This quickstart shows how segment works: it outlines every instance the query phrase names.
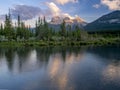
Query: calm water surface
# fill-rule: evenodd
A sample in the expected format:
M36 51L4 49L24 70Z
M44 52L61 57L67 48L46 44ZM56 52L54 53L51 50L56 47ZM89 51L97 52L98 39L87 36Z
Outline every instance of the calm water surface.
M13 90L120 90L120 47L118 46L106 46L102 47L88 47L90 48L84 47L64 47L36 48L0 48L0 89Z

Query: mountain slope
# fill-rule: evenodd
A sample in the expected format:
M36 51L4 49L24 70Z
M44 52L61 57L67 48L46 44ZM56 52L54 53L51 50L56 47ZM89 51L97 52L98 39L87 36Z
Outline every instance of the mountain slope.
M54 16L56 17L53 17L49 24L49 26L56 30L60 30L60 26L64 20L66 24L66 28L69 24L72 28L73 31L75 28L75 26L79 26L79 28L83 29L84 26L88 24L84 21L84 20L79 17L76 17L72 19L68 17L65 17L63 18L59 16Z
M113 12L103 16L93 22L88 24L85 26L85 30L90 31L88 32L94 31L92 32L97 31L107 31L105 30L114 31L112 30L116 31L120 30L120 11L118 10Z

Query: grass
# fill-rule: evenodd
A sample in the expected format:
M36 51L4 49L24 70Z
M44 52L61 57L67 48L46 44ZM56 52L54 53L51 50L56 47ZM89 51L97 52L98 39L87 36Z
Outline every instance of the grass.
M79 46L94 45L98 46L105 45L113 45L120 44L120 39L118 38L115 38L111 39L107 39L93 40L89 41L91 40L87 41L23 41L17 42L13 41L9 42L11 41L7 42L0 42L0 47L24 47L22 46L26 47L31 46L31 47L42 46Z

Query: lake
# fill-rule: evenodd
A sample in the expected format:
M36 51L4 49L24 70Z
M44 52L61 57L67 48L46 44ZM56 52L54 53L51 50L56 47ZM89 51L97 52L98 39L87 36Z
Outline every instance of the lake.
M22 48L0 48L0 89L13 90L120 90L120 46L102 46L96 47L90 46L92 47L44 47L32 48L28 47Z

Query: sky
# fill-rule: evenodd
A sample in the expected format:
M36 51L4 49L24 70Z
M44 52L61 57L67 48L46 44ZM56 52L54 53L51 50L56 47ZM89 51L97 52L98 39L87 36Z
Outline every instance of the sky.
M73 18L77 16L81 17L83 19L87 22L91 22L95 20L103 15L113 11L116 10L120 10L120 0L2 0L0 4L0 21L7 12L8 14L8 11L9 7L14 19L16 19L19 13L22 18L22 19L28 23L33 23L38 16L46 16L49 21L51 17L58 16L64 17L69 16L67 17Z

